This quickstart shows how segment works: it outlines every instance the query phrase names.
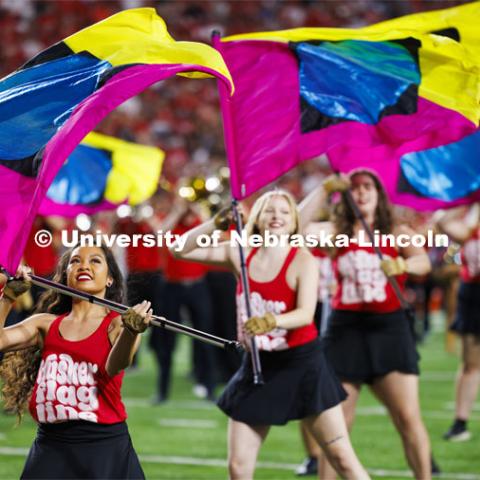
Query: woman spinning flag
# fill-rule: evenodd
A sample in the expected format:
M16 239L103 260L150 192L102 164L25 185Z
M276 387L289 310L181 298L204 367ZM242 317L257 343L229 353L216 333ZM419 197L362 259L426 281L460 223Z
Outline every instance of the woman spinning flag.
M6 282L0 302L0 351L8 352L1 366L1 374L6 408L21 414L28 403L31 415L38 423L37 436L30 450L21 478L51 479L76 478L145 478L132 444L125 421L127 416L120 392L125 368L129 366L140 342L140 335L148 326L152 313L149 302L143 302L126 311L122 316L104 307L49 291L41 298L37 314L12 327L4 328L5 319L16 299L29 288L31 270L27 267L19 267L16 279ZM60 260L54 280L82 292L118 302L123 298L123 282L119 268L110 250L103 247L77 247L66 252ZM0 280L3 285L7 277L0 275Z
M278 246L247 249L247 270L253 316L248 319L240 283L237 292L237 318L239 339L249 348L249 336L255 336L260 355L264 384L256 386L249 355L245 355L242 365L230 381L218 402L219 407L229 416L228 444L229 452L229 474L232 479L253 479L258 452L272 425L285 425L289 420L303 419L314 437L323 449L337 472L344 478L359 480L369 478L353 451L340 404L346 395L325 358L313 320L318 291L318 270L315 258L305 249L279 244ZM275 236L291 235L299 231L298 214L294 199L285 191L272 191L259 198L253 206L246 228L248 234L264 235L267 230ZM180 252L171 249L172 254L191 260L228 267L238 276L240 272L239 251L229 242L220 243L218 247L198 248L196 242L200 235L211 234L216 228L227 229L229 222L228 212L223 210L213 219L187 232L185 248Z

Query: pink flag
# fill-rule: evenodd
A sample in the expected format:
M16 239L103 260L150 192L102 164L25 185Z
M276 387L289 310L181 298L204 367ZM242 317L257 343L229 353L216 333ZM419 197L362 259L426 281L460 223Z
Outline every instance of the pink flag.
M401 204L428 209L451 204L456 192L466 196L479 187L480 175L471 180L468 168L461 176L462 189L456 183L446 197L438 188L423 188L421 176L426 169L434 173L431 162L443 162L436 172L445 176L452 168L452 154L455 150L435 151L435 155L426 159L431 163L418 169L406 155L450 145L457 145L463 139L477 132L480 109L477 98L469 93L478 91L479 77L476 57L459 40L458 31L453 28L431 35L424 32L446 25L446 20L437 15L421 24L422 30L414 30L417 20L404 17L408 27L396 30L383 28L381 24L357 30L339 29L299 29L276 32L254 33L225 38L215 44L224 58L232 76L236 91L232 98L222 95L225 135L231 173L232 192L235 198L242 199L268 184L303 161L327 153L333 169L343 171L365 165L377 171L385 182L392 200ZM469 145L479 143L475 136ZM472 14L462 10L463 16Z
M157 82L177 74L194 77L216 77L232 88L228 71L218 52L206 45L193 42L177 42L169 36L165 24L152 8L140 8L121 12L75 34L45 50L0 82L0 175L0 265L12 272L16 270L34 219L51 183L66 159L85 136L110 112L122 103Z

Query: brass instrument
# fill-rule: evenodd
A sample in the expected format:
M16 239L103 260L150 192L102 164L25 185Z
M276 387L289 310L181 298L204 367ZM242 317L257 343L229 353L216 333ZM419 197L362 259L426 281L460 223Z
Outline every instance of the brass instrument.
M177 186L177 194L186 201L198 203L207 208L212 214L219 210L224 205L229 202L230 198L229 177L229 171L228 167L221 167L218 172L209 176L196 176L186 177L180 180Z

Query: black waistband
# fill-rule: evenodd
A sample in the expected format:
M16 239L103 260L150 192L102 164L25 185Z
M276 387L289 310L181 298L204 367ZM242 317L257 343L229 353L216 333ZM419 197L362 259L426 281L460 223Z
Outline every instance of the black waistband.
M272 351L259 351L261 359L264 358L271 358L280 359L284 357L294 358L310 354L313 351L321 347L321 341L319 338L315 338L315 339L307 343L297 346L289 348L284 350Z
M359 325L363 323L364 325L371 324L376 324L395 321L401 321L406 319L406 315L405 310L399 309L392 312L383 313L358 311L342 310L333 310L330 319L330 325L341 324L348 324Z
M50 424L42 423L38 424L37 437L40 440L45 441L45 440L64 443L82 443L89 442L93 440L110 440L114 438L128 434L128 429L125 422L110 424L102 424L81 420L76 420Z

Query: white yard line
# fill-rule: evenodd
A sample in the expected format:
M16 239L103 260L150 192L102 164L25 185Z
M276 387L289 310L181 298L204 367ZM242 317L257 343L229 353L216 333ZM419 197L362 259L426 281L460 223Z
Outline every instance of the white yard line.
M373 405L371 406L357 407L355 411L356 415L365 416L386 416L388 415L387 411L385 407L381 405Z
M227 468L227 463L225 459L203 458L172 456L146 455L139 454L140 462L150 463L182 465L201 466L209 466L223 468ZM411 471L368 468L370 474L381 477L389 477L412 478ZM257 463L257 468L266 468L293 471L299 464L278 463L272 462L261 461ZM441 475L441 479L452 480L480 480L480 476L475 474L455 472L457 473L446 472ZM25 448L0 447L0 455L7 456L26 456L29 450Z
M212 411L216 409L215 405L204 401L177 401L161 405L160 408L167 410L197 410ZM445 403L445 410L422 410L422 417L429 418L451 420L454 407L452 402ZM360 416L388 416L387 410L381 405L370 405L372 406L357 407L356 414ZM127 398L124 403L130 408L137 408L152 407L148 400L133 398ZM472 414L469 420L480 420L480 415ZM480 411L480 405L477 404L474 408L475 413Z
M432 371L425 371L420 374L420 381L437 382L454 382L456 377L456 372Z
M202 429L214 429L219 427L219 423L214 420L185 419L183 418L164 418L166 419L161 419L157 422L160 426L171 427L189 428Z
M444 408L449 411L452 411L452 413L455 409L455 402L451 401L450 402L446 402L444 405ZM476 412L480 412L480 403L476 403L473 407L473 409L472 410Z
M27 455L29 450L28 448L16 447L0 447L0 455L9 456L25 456Z
M356 415L361 416L387 416L388 414L386 408L381 405L377 405L375 406L357 407L356 411ZM422 417L427 418L441 419L448 420L452 420L452 414L453 410L449 412L445 410L421 410ZM468 419L472 420L476 420L480 419L480 416L474 414Z
M181 409L204 410L213 410L217 408L214 403L203 400L193 400L177 401L175 400L157 405L153 405L152 402L147 399L141 398L128 397L123 399L123 403L128 407L153 407L163 409Z

